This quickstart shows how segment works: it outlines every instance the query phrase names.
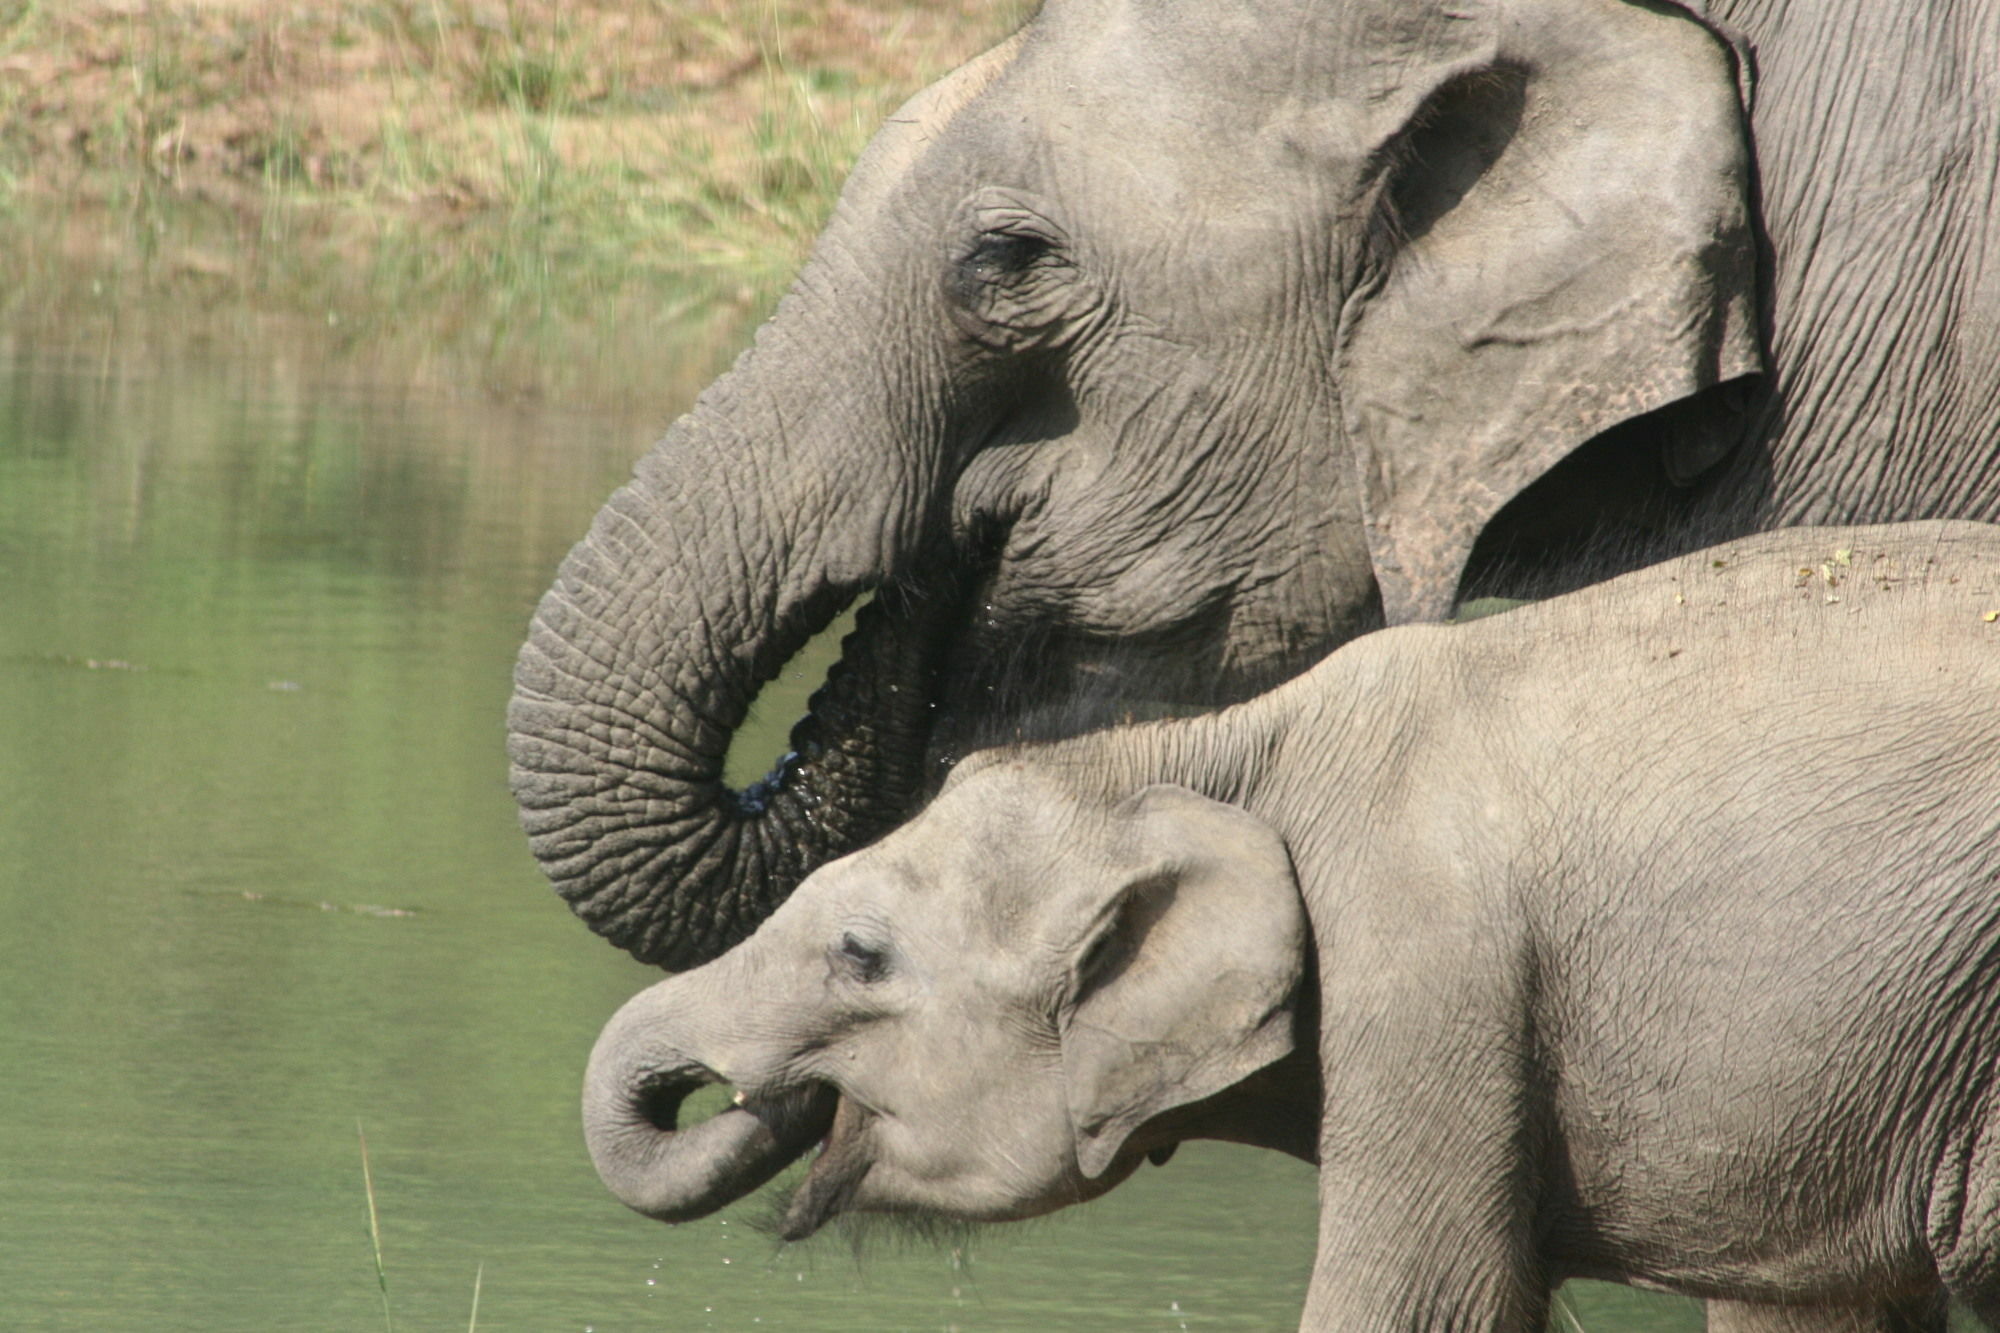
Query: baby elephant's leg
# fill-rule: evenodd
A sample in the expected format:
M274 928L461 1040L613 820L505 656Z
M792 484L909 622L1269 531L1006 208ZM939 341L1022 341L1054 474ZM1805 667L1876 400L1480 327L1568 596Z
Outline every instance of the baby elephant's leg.
M1323 1121L1321 1129L1319 1245L1302 1327L1315 1333L1406 1333L1412 1329L1452 1329L1475 1333L1535 1333L1546 1326L1551 1283L1535 1237L1537 1174L1529 1144L1545 1138L1523 1067L1524 990L1506 935L1463 925L1464 913L1412 911L1416 892L1381 895L1401 914L1379 923L1350 910L1321 931Z

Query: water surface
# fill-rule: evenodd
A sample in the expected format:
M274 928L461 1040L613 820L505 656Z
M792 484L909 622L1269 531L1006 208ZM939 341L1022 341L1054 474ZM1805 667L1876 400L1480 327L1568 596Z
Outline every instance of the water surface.
M522 410L323 372L265 345L178 355L112 341L78 350L0 342L0 913L0 1325L30 1330L451 1329L492 1329L1109 1330L1277 1329L1295 1323L1312 1251L1312 1171L1271 1153L1196 1144L1101 1201L1042 1223L981 1231L965 1245L873 1245L860 1261L841 1235L784 1248L754 1229L772 1206L758 1200L673 1230L626 1213L598 1185L580 1142L576 1100L584 1057L603 1019L652 976L572 921L528 859L505 786L502 721L515 645L556 561L678 402L647 422L574 410ZM1690 1304L1592 1286L1572 1294L1591 1331L1698 1329ZM378 1283L361 1162L365 1132L390 1310ZM792 718L777 709L758 744L774 755Z

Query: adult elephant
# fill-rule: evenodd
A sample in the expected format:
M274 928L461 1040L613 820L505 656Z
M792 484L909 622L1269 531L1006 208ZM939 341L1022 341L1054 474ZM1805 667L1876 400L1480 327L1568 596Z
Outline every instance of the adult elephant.
M1230 702L1301 669L1341 641L1382 624L1444 617L1463 590L1546 586L1761 525L2000 513L2000 227L1994 218L2000 111L2000 4L1866 0L1051 0L1020 34L914 99L868 148L798 282L743 357L647 455L564 565L521 654L510 721L513 780L535 851L578 915L639 958L684 969L741 940L811 867L875 837L903 817L943 760L987 739L1077 731L1131 711ZM722 782L722 757L756 690L813 635L871 589L875 598L780 768L746 793Z

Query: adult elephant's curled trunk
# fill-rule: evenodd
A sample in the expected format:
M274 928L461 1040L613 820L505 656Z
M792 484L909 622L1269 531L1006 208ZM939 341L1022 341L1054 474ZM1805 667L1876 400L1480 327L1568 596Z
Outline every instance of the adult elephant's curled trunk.
M921 784L936 641L955 617L938 614L950 591L894 582L898 553L834 534L892 533L898 524L885 499L899 490L879 477L872 484L828 466L787 467L781 454L814 450L726 389L772 351L762 345L650 454L569 556L537 612L517 665L508 729L513 787L534 852L570 907L599 933L643 961L681 970L715 957L749 934L813 866L871 841L905 816ZM724 757L760 686L872 585L836 665L791 736L790 751L766 778L739 792L723 780ZM756 477L744 474L747 435L780 442L762 451Z

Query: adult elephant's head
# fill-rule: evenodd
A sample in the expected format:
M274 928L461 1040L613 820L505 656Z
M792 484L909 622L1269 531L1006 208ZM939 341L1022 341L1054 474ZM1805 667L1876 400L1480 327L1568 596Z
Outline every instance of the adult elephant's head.
M917 97L865 153L799 281L741 360L649 454L563 566L522 651L510 724L515 787L537 855L579 915L640 958L682 968L745 936L812 866L870 840L904 816L937 760L989 739L1081 729L1139 707L1215 705L1258 690L1374 624L1445 614L1474 540L1496 510L1586 439L1755 367L1742 118L1729 48L1681 12L1635 0L1343 0L1189 4L1055 0L1018 36ZM780 769L746 793L723 784L722 757L755 692L809 638L870 590L876 596ZM1708 463L1702 437L1650 443L1683 474Z

